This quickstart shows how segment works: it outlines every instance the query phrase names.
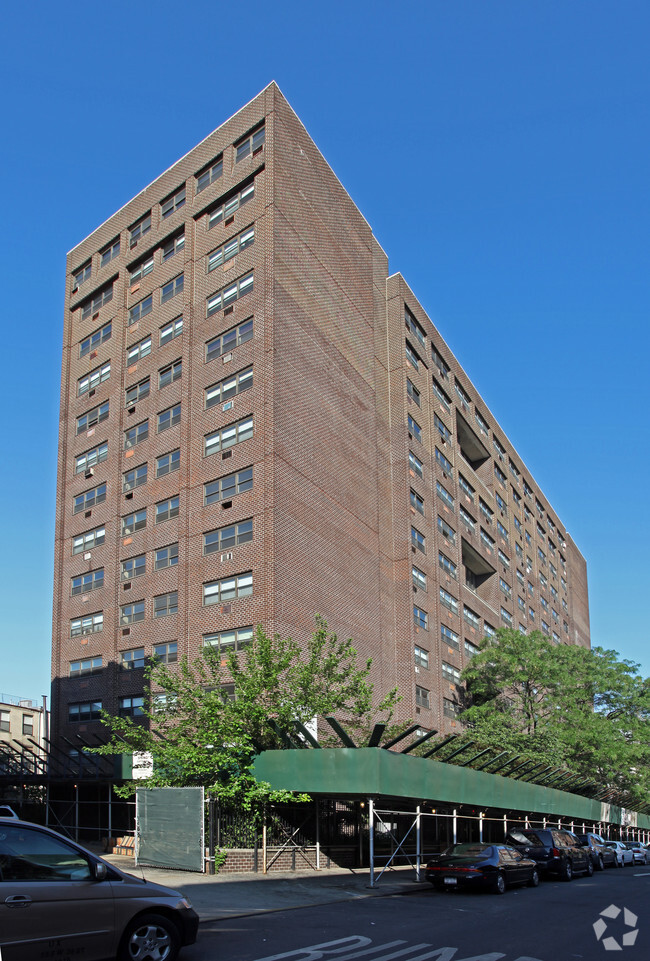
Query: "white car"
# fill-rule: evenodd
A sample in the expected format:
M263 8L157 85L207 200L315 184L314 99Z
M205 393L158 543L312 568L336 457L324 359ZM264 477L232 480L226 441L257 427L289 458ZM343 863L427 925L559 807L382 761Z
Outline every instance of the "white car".
M638 841L626 842L626 847L633 853L633 863L647 864L650 859L650 854L642 843Z
M616 853L616 859L617 866L622 867L634 864L634 856L631 850L630 851L622 841L606 841L606 845L614 849Z

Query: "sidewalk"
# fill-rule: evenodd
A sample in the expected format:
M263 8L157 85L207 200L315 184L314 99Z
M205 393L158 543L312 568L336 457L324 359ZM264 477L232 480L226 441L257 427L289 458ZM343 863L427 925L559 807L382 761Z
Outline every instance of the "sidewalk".
M333 868L320 871L275 872L265 875L245 873L230 873L211 875L149 867L136 868L133 858L116 855L102 855L106 860L122 870L178 890L190 899L202 922L218 920L362 898L412 894L428 889L429 884L416 882L413 868L399 868L385 873L374 888L370 888L369 871Z

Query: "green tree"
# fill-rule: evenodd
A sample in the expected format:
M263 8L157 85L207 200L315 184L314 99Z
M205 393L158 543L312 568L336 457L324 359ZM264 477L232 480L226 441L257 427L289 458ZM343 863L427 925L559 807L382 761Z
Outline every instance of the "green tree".
M501 629L494 638L486 638L461 676L466 684L469 706L461 716L467 730L465 735L481 745L533 757L557 767L562 766L590 778L596 783L630 793L639 804L645 805L650 797L650 777L647 770L650 757L650 685L638 674L638 665L619 658L616 652L599 648L590 649L571 645L553 645L538 631L526 636L512 629Z
M282 730L292 730L295 721L305 724L324 715L335 714L354 732L368 729L377 714L388 724L398 699L393 690L375 706L370 678L371 660L359 666L357 653L351 640L340 641L319 616L313 635L304 650L293 639L268 634L258 626L251 644L238 654L230 650L225 657L209 646L192 663L185 657L172 666L154 660L146 669L144 721L104 715L103 719L111 738L98 752L105 754L121 754L132 751L151 752L154 763L154 775L138 785L155 786L203 785L223 800L235 801L248 808L261 800L287 800L288 792L274 792L254 779L251 768L256 752L283 745L269 720ZM136 785L132 781L123 792L132 792Z

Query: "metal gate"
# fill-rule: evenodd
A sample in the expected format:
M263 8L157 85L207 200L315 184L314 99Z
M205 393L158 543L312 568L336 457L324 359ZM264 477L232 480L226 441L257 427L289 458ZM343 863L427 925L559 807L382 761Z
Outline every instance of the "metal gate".
M202 787L138 789L136 793L136 827L135 856L136 864L203 872L205 868L204 792Z

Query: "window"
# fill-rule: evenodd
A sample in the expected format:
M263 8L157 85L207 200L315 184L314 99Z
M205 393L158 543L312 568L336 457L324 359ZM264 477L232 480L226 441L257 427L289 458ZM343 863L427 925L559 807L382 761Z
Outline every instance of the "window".
M459 635L449 627L443 624L440 628L441 638L442 643L447 646L457 650L459 649Z
M541 627L542 631L546 634L550 634L550 628L548 624L545 620L541 619Z
M146 215L130 228L130 246L134 247L137 243L139 239L151 230L151 210Z
M458 601L448 592L444 588L440 587L439 592L441 605L458 615Z
M426 574L413 564L412 569L412 580L415 587L425 591L427 591L427 579Z
M173 663L177 662L178 656L177 650L178 646L177 641L161 644L153 645L153 656L159 661L163 663Z
M421 478L423 478L423 465L422 463L413 452L409 451L409 466L411 471L415 474Z
M522 528L521 522L519 518L515 515L513 515L513 519L515 528L517 532L521 534Z
M517 601L519 607L525 615L525 603L524 599L520 596L518 596Z
M144 697L140 696L134 697L131 696L127 697L119 697L119 717L140 717L144 715Z
M97 368L78 380L77 395L80 396L89 391L95 389L102 383L110 379L111 365L109 360L107 363Z
M442 517L438 516L437 523L439 533L451 544L455 545L456 541L456 532L444 521Z
M253 417L251 416L204 436L204 455L209 456L223 450L240 443L253 436Z
M515 487L511 485L511 491L513 499L517 506L521 506L522 500L521 496L515 488Z
M181 315L160 328L160 347L172 340L181 335L183 331L183 318Z
M407 419L408 421L408 430L410 435L415 437L416 440L421 443L422 441L422 431L420 426L409 414Z
M129 309L128 324L130 326L139 321L152 311L153 301L153 295L149 295Z
M450 493L443 486L439 481L436 481L436 485L437 495L447 506L451 510L455 512L454 499Z
M239 253L254 244L255 235L254 226L251 226L237 236L228 241L208 255L207 272L210 272L232 259Z
M507 479L505 474L495 463L494 468L494 473L495 477L500 484L505 487L507 482Z
M458 478L458 483L460 488L463 492L465 496L471 503L475 503L475 490L471 484L459 473Z
M470 533L475 533L476 523L469 513L461 506L459 506L459 517L461 521L465 526Z
M178 542L165 547L157 549L154 556L154 570L158 570L177 565L179 557L179 547Z
M101 719L102 705L102 701L95 701L91 702L77 702L68 704L68 720L73 723L80 722L87 722Z
M455 719L458 718L461 712L461 708L459 704L446 698L443 698L443 714L447 717Z
M9 711L4 710L0 710L0 731L9 732L11 731L10 720L11 716Z
M153 610L154 618L178 614L178 591L173 591L168 593L156 596L154 598Z
M426 554L426 539L424 535L414 527L411 527L411 543L412 547L417 549Z
M248 646L252 642L254 630L252 626L247 626L230 630L206 634L203 635L203 646L209 646L216 649L221 653L226 653L230 651L237 652Z
M431 351L431 355L432 361L437 368L441 376L444 380L448 380L449 378L450 367L444 360L436 348L432 344Z
M104 588L104 568L90 571L78 576L72 578L71 583L71 595L84 594L96 589Z
M139 282L147 275L153 271L154 263L153 253L136 265L130 273L129 284L132 286Z
M145 662L144 647L120 652L120 667L124 670L132 670L144 668Z
M247 294L252 292L254 284L254 272L252 271L211 296L207 300L207 316L209 316L233 303Z
M421 407L421 396L420 392L411 381L408 377L407 380L407 394L410 399L419 407Z
M253 338L253 318L249 318L240 325L211 340L206 343L206 362L213 360L219 356L229 352L236 347Z
M137 384L126 389L125 406L129 407L148 396L150 392L150 378L148 376Z
M528 594L532 597L534 596L534 588L533 584L529 581L527 585Z
M510 560L500 548L498 551L498 559L505 567L510 568Z
M124 473L122 488L123 492L127 492L147 483L148 465L145 463Z
M490 625L487 621L484 621L484 635L491 637L496 637L496 629Z
M83 303L81 310L81 319L84 320L98 312L102 306L111 301L113 297L113 281L100 290L94 295Z
M156 477L160 477L180 469L180 449L178 449L156 458Z
M151 353L152 343L151 335L148 335L147 337L127 349L127 366L130 366Z
M236 212L243 205L253 199L254 195L254 182L250 181L246 185L212 211L210 212L208 220L208 229L211 229L223 220L228 218Z
M410 489L410 503L413 508L423 515L425 514L424 507L424 502L423 498L412 489Z
M120 568L120 580L129 580L135 577L142 575L146 572L146 556L143 554L127 559L121 561Z
M76 536L73 538L72 555L93 550L92 549L101 545L105 542L105 525L101 526L91 531L86 532Z
M185 245L185 233L183 232L166 242L162 247L161 260L164 263L183 250Z
M203 584L203 606L211 606L233 599L253 595L253 580L252 571L208 583Z
M475 420L480 431L483 434L487 437L488 435L489 426L485 420L478 411L475 411Z
M420 359L417 353L414 348L413 349L407 340L405 343L405 354L407 362L411 367L417 371L419 368Z
M196 194L201 192L221 177L223 172L223 158L221 154L217 159L212 162L208 167L196 175Z
M120 254L120 238L118 237L100 252L100 267L106 266Z
M502 515L507 516L508 512L507 503L496 490L495 493L495 499L500 511Z
M480 530L480 538L481 542L488 553L492 553L495 545L494 539L481 527Z
M85 356L96 349L102 344L111 338L112 334L112 321L105 325L80 342L80 358Z
M455 684L460 684L460 670L449 663L443 661L441 666L442 668L442 675L445 680Z
M161 203L161 213L162 219L165 219L184 206L186 201L186 189L184 185L171 196Z
M418 607L414 605L413 608L413 612L414 624L416 628L421 628L428 631L428 614L424 611Z
M444 390L437 382L434 377L432 380L432 387L434 393L444 408L449 412L451 411L451 400Z
M531 535L529 531L525 531L525 535L526 543L530 545L531 543Z
M127 536L138 530L146 528L147 509L145 508L137 512L132 513L121 518L121 530L122 536Z
M497 529L499 533L506 543L509 542L509 535L507 529L497 519Z
M477 613L470 608L465 604L463 607L463 618L470 626L480 630L480 618Z
M144 620L145 614L145 600L140 600L135 602L120 606L120 625L126 625L138 622Z
M430 692L426 689L418 685L415 685L415 703L417 708L421 708L430 709Z
M23 714L22 719L22 732L23 736L33 736L34 732L34 719L33 715L27 715Z
M483 499L479 497L479 508L481 513L488 523L492 523L493 516L493 512L483 500Z
M505 448L495 435L493 438L493 446L499 460L504 461L505 459Z
M504 579L500 577L499 580L499 588L506 597L511 598L512 594L512 591L510 586Z
M128 450L139 444L147 439L149 435L149 429L148 420L146 420L124 432L124 449Z
M451 433L440 418L434 413L434 425L440 434L444 442L449 442L451 438Z
M416 666L426 669L428 669L429 665L429 652L416 645L414 647L414 661Z
M93 408L77 418L76 425L76 432L78 435L109 418L109 400L104 403Z
M71 620L70 625L70 637L89 635L93 633L97 633L103 631L103 612L97 612L77 618Z
M181 415L181 405L180 403L157 414L157 432L160 433L180 423Z
M521 570L517 569L516 574L517 580L522 587L524 586L524 578L523 574Z
M252 489L253 485L253 467L248 467L236 473L219 478L204 485L204 504L206 505L225 500L229 500L236 495Z
M451 463L437 447L435 450L435 458L442 470L444 475L451 478L452 467Z
M178 360L167 366L159 370L159 389L161 389L181 378L182 374L182 359L178 359Z
M540 596L540 601L542 608L544 608L547 612L549 607L548 602L546 598L542 596Z
M265 141L265 127L262 125L246 138L235 145L235 149L236 153L235 162L238 163L250 155L254 155L262 149Z
M457 395L461 403L462 408L467 411L471 403L471 399L470 397L456 378L454 378L454 388Z
M422 346L425 346L425 332L405 305L405 324L407 329L415 336Z
M176 496L160 502L155 505L155 524L159 524L179 515L179 495Z
M515 542L515 552L517 556L519 559L523 559L523 549L519 543Z
M233 525L209 532L203 534L203 554L206 555L230 549L231 548L253 540L253 522L251 518Z
M166 284L161 287L161 303L162 305L183 292L184 286L184 274L181 273Z
M452 577L452 578L457 579L457 565L441 551L439 551L439 567Z
M545 575L544 575L540 570L539 575L540 582L543 587L547 587L548 581Z
M79 660L71 661L69 673L71 677L87 675L97 673L102 670L102 656L98 656Z
M466 639L464 642L464 647L465 653L467 657L473 657L479 650L478 646L473 644Z
M73 503L73 514L88 510L94 506L105 501L107 492L107 484L103 483L98 486L75 497Z
M209 409L232 397L245 391L253 386L253 368L250 366L219 383L208 387L205 391L205 408Z
M505 608L501 607L500 610L501 619L508 627L512 627L512 616Z
M546 556L544 552L541 548L538 547L537 550L538 557L542 565L546 566Z

